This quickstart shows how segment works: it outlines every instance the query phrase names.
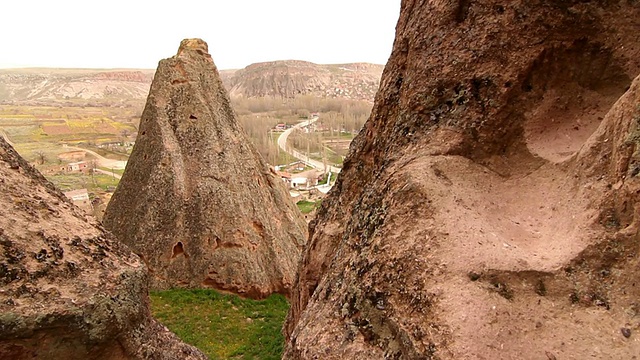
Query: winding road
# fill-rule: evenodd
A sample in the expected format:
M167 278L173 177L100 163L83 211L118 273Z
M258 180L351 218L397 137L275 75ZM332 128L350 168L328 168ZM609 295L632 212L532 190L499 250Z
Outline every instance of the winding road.
M99 168L95 168L94 171L111 176L112 176L117 179L121 179L122 177L123 176L119 174L111 171L107 171Z
M63 145L63 147L76 150L83 151L90 154L95 157L100 167L108 168L113 169L118 169L120 170L126 168L127 161L118 160L110 159L104 157L94 151L78 147L71 146L67 145ZM107 173L110 174L112 173Z
M299 129L312 124L317 121L320 117L316 116L311 119L302 122L284 131L278 138L277 142L279 147L284 151L288 153L294 157L302 161L308 165L322 171L328 170L334 173L339 173L342 169L337 167L327 165L326 168L324 163L320 161L312 159L302 153L291 147L287 147L287 141L288 137L294 130Z

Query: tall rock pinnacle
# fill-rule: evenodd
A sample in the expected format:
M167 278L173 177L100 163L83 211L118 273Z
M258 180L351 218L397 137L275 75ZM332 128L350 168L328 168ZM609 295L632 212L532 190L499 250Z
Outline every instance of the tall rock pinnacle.
M149 309L147 270L139 258L107 232L93 219L74 206L37 171L21 158L12 147L0 137L0 359L206 359L205 355L193 347L185 344L152 318Z
M238 123L205 42L199 39L182 40L178 53L174 57L160 61L141 120L138 138L121 181L106 210L103 222L106 227L144 259L151 271L153 288L184 287L192 288L209 287L259 299L274 292L288 294L294 279L300 254L306 239L305 224L282 183L269 168L243 133Z

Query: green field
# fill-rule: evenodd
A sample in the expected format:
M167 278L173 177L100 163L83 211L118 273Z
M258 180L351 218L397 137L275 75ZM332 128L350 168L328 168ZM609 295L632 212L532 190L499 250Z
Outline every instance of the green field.
M314 210L320 206L321 202L321 200L314 202L305 200L301 200L296 203L296 204L302 213L305 214L311 213Z
M92 175L80 173L75 173L71 174L66 174L46 175L47 179L56 185L56 187L65 192L70 190L86 188L89 192L96 191L106 191L108 187L116 187L119 181L119 180L110 175L98 173Z
M151 304L153 315L184 341L197 347L212 359L280 359L282 355L284 340L281 330L289 305L286 299L281 295L273 295L266 299L259 301L244 299L234 295L224 295L212 290L171 290L151 293Z

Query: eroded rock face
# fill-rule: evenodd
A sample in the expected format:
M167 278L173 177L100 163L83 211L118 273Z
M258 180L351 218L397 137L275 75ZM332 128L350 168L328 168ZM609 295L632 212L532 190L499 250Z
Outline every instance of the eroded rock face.
M224 77L223 81L227 86L232 97L264 97L291 98L301 95L311 95L319 97L338 98L372 101L380 83L380 78L383 66L375 64L361 63L322 65L303 61L288 60L257 63L248 66Z
M387 64L371 117L353 143L337 183L310 227L310 239L303 258L285 330L287 341L285 359L363 359L386 358L419 359L494 359L629 358L640 353L639 263L640 165L640 79L632 80L640 71L640 48L636 35L640 29L640 4L632 1L592 2L566 1L404 1L402 5L392 56Z
M22 159L13 148L0 138L0 292L0 359L206 359L204 354L181 341L151 317L149 308L147 271L139 258L82 211L74 206L39 173Z
M138 138L122 179L105 212L103 224L145 260L151 272L153 288L182 287L209 287L259 299L275 292L288 294L293 282L301 251L306 239L305 224L280 179L276 177L244 135L238 124L205 42L198 39L183 40L176 56L160 61L141 121Z

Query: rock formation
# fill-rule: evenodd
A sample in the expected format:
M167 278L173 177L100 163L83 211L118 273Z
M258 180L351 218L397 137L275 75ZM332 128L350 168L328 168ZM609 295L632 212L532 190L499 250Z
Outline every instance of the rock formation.
M24 68L26 69L0 69L0 104L39 106L57 106L62 105L66 107L83 106L97 107L126 106L142 111L155 71L130 69L117 70ZM293 97L297 95L310 95L331 98L362 100L371 102L379 86L383 65L363 63L336 64L322 65L303 61L287 60L251 64L243 69L219 71L222 80L232 97Z
M0 104L26 105L33 106L55 106L64 105L65 107L82 106L134 106L143 105L153 76L153 70L118 70L64 69L28 68L26 69L0 69Z
M17 154L1 137L0 140L0 359L206 359L205 355L180 340L152 318L149 309L147 270L137 256L116 240L97 223L73 205L48 181Z
M177 56L160 61L142 117L137 140L122 179L105 212L104 225L145 260L151 272L155 288L180 287L209 287L232 292L259 299L274 292L288 294L294 280L302 248L306 240L305 224L300 213L290 199L283 183L266 164L244 135L238 124L205 42L197 38L182 41Z
M383 66L375 64L359 63L322 65L304 61L288 60L265 62L252 64L231 74L226 74L223 80L232 97L276 97L291 98L301 95L311 95L320 97L337 98L372 101L380 83L380 78Z
M640 79L632 80L640 71L640 4L636 1L431 1L403 0L393 51L384 73L371 117L353 143L337 183L310 226L310 232L285 329L287 344L284 359L539 359L632 358L640 353L640 259L638 253L640 242Z

